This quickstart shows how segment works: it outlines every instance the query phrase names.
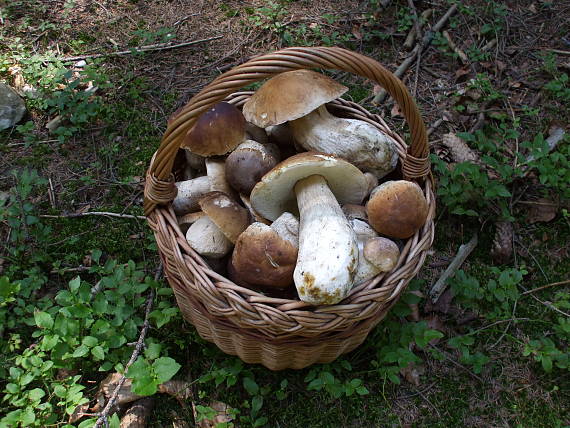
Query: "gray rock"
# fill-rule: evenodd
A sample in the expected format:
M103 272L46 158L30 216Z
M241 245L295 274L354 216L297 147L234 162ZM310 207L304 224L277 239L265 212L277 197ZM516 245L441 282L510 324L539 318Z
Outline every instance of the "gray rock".
M0 82L0 130L6 129L12 127L22 119L26 111L25 103L19 95L11 88L3 83Z

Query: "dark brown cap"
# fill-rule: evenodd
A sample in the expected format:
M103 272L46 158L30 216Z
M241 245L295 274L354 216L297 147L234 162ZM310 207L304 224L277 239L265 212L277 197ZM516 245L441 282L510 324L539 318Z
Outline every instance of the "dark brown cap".
M193 127L187 133L181 145L182 148L186 148L193 153L203 156L223 155L231 151L245 139L245 120L241 111L231 104L224 102L220 102L200 116Z

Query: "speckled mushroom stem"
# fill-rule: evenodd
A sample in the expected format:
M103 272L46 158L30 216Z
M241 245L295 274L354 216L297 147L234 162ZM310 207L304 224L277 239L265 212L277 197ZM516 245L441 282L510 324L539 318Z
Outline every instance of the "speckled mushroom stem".
M358 262L358 249L356 235L342 211L335 197L329 188L325 179L319 175L314 175L296 182L295 189L300 216L299 245L299 251L294 276L294 280L300 299L306 302L314 304L335 304L342 300L352 287Z

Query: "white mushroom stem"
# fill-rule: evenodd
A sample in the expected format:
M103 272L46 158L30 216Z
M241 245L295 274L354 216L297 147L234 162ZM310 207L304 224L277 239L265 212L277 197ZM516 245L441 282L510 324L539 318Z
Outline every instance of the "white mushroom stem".
M372 278L381 272L381 269L369 262L364 256L364 248L366 243L369 239L377 237L378 235L366 222L356 219L351 219L350 223L357 236L357 240L359 255L359 260L354 282L357 285Z
M294 280L300 299L311 304L335 304L342 300L353 286L354 278L358 262L358 247L355 233L343 213L335 197L329 188L325 179L317 174L296 182L295 189L300 216L299 245L299 251L294 276Z
M339 118L330 114L324 104L307 115L293 121L289 122L295 141L307 150L312 150L335 155L349 161L363 171L370 172L381 178L395 169L398 159L395 141L375 127L366 122L360 120Z
M231 251L233 245L223 233L209 217L205 216L200 218L191 225L186 233L186 239L192 248L199 254L206 257L217 258L223 257Z
M200 210L198 202L204 195L211 191L210 188L210 179L206 176L202 176L194 179L175 183L178 190L177 195L172 204L174 211L176 215L181 215Z
M225 160L215 159L206 158L205 163L206 167L207 175L210 181L210 191L219 191L224 193L233 198L234 193L235 193L228 183L226 179L225 168Z

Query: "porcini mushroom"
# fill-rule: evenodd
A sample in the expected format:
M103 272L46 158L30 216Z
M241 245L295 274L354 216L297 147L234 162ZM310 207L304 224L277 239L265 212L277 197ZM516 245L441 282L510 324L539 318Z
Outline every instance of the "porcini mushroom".
M388 237L405 239L411 237L419 228L423 226L426 220L428 212L428 205L420 186L413 182L404 180L397 180L384 182L373 190L367 203L366 208L370 225L379 233Z
M264 174L270 170L277 164L278 160L274 155L277 150L275 145L273 150L269 147L263 145L252 140L248 140L240 144L227 158L225 164L225 175L227 180L233 188L242 194L249 195L254 186L261 178Z
M293 272L296 264L298 247L286 237L281 236L277 230L271 226L256 222L252 224L241 234L236 242L231 261L235 277L239 278L240 282L272 288L283 289L293 284Z
M210 186L210 179L206 176L202 176L193 179L174 183L177 188L177 194L171 205L176 215L182 215L199 210L199 200L206 194L211 191Z
M365 259L363 253L365 244L369 239L377 237L378 235L366 222L356 219L349 220L351 226L355 232L357 240L359 255L359 259L354 282L355 284L359 284L373 277L379 273L379 270Z
M182 148L186 148L193 153L206 157L217 155L223 155L231 151L245 139L245 120L241 111L231 104L224 102L220 102L200 116L194 125L187 133L181 145Z
M211 192L198 201L202 210L220 229L227 238L234 244L238 237L247 227L250 223L250 219L248 211L224 193L218 192Z
M206 257L215 258L220 258L229 253L233 245L216 224L208 216L202 216L189 227L186 233L186 239L190 246L199 254Z
M305 149L334 155L345 159L364 171L370 172L380 178L395 169L398 158L395 141L372 125L362 120L338 118L329 113L325 104L341 96L348 89L324 75L308 70L297 70L279 74L265 82L244 105L243 113L247 120L261 127L279 125L288 121L295 141Z
M364 258L370 263L378 268L382 272L387 272L392 270L396 266L400 253L398 246L395 242L383 237L375 237L367 240L364 246L363 251Z
M284 211L293 212L298 207L300 223L299 238L299 251L294 276L294 280L300 299L311 304L334 304L343 299L352 287L358 260L358 249L355 234L339 206L339 202L359 204L365 196L367 186L366 179L361 171L353 165L337 157L314 152L299 153L287 159L268 172L254 188L251 194L251 202L256 211L270 220L275 220Z

